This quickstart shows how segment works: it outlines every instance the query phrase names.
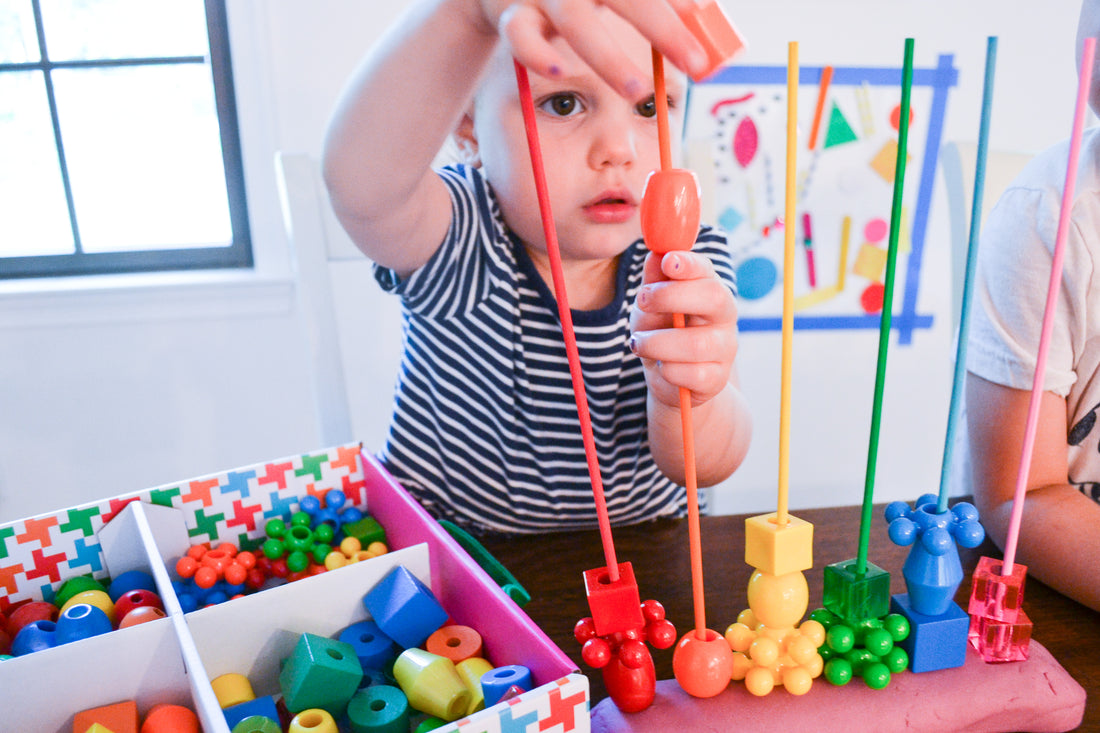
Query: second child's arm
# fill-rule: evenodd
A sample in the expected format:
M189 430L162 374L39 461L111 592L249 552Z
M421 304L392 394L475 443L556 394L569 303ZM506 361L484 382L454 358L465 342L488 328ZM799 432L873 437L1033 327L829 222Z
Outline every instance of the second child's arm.
M1028 476L1016 560L1028 567L1028 574L1064 594L1098 611L1100 606L1100 506L1069 483L1066 408L1065 399L1046 391L1041 397L1037 435ZM970 440L975 501L984 527L997 545L1003 548L1009 527L1031 392L1008 388L969 374L967 381L967 424Z

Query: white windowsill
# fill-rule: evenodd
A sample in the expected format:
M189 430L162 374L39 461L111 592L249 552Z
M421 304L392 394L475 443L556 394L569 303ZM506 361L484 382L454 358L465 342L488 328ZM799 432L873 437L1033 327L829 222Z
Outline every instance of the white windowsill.
M198 320L266 316L289 314L294 306L294 280L287 276L261 275L252 270L205 270L195 271L12 280L0 282L0 328L25 328L122 323L164 320Z

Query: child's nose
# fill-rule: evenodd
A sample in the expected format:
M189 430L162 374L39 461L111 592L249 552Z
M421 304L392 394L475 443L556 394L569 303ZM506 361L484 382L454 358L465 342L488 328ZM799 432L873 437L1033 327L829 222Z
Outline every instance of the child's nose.
M637 141L629 119L610 116L601 122L594 134L589 153L589 163L595 169L611 166L629 165L637 158Z

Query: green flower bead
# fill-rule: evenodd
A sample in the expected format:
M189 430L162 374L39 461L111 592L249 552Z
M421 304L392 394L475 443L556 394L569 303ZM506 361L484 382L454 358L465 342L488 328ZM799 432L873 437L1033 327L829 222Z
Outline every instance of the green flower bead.
M312 531L300 525L292 525L285 541L288 548L292 551L309 552L314 544L314 540Z

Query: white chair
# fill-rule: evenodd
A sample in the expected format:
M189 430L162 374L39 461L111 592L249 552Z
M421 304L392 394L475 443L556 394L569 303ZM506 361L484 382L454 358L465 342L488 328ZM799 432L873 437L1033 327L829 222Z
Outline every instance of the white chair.
M952 324L958 324L969 241L970 224L977 153L977 143L953 141L944 144L940 152L940 160L946 187L952 254ZM1015 151L987 150L985 176L982 199L981 224L985 221L989 212L1007 187L1033 157L1033 153Z
M383 292L373 280L370 262L352 243L336 219L321 181L319 163L306 154L281 152L276 155L276 169L285 224L295 264L299 314L307 340L320 445L331 446L358 440L372 453L382 446L392 410L393 387L399 367L401 350L399 299Z

